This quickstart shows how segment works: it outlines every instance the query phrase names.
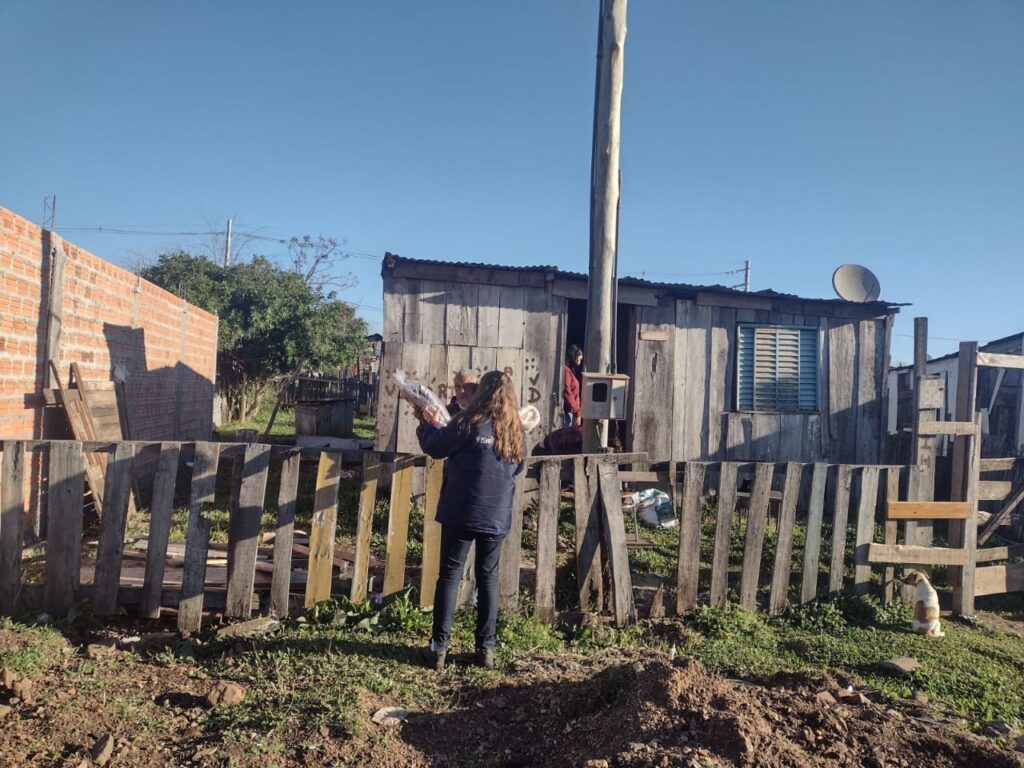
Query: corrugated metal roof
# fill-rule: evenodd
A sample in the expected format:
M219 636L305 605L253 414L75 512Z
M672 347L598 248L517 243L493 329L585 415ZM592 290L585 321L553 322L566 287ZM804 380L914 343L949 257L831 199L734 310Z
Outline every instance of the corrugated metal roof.
M805 297L794 294L780 292L770 289L749 292L721 285L703 285L680 283L657 282L631 276L619 277L620 286L646 287L676 293L694 294L698 292L709 292L734 295L741 297L758 297L817 302L829 304L851 305L889 310L908 305L882 301L863 303L850 302L836 298L825 299ZM586 281L589 276L585 273L567 271L551 265L513 266L475 262L462 262L411 258L388 253L383 257L385 270L389 259L408 264L446 266L551 274L557 278Z

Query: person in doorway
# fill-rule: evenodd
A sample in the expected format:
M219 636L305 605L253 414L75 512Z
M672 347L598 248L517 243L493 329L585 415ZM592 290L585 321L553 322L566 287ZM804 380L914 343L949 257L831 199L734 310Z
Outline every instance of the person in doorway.
M422 653L427 664L438 671L444 668L459 586L470 546L476 542L475 570L478 592L477 619L475 640L476 662L483 667L493 667L498 605L498 569L502 542L510 528L515 479L524 466L526 439L518 411L518 400L511 378L503 372L493 370L483 375L469 405L444 427L438 426L434 415L419 408L413 410L420 422L417 434L422 451L431 457L448 459L435 520L442 525L440 567L435 594L431 642Z
M454 377L454 394L448 406L449 414L453 417L459 412L466 409L471 401L476 391L478 384L478 377L475 371L469 369L458 371Z
M574 344L569 346L563 372L563 426L568 427L582 424L581 413L581 381L583 361L583 353L579 346Z

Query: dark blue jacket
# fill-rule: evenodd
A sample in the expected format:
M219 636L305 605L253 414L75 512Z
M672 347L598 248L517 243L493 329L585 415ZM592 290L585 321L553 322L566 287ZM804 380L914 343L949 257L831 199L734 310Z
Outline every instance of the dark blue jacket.
M467 430L459 427L463 419L453 419L446 427L440 428L422 424L416 432L423 452L436 459L448 458L435 520L441 524L457 526L472 532L491 534L503 534L509 532L516 474L521 471L523 464L501 460L495 452L492 424L488 419Z

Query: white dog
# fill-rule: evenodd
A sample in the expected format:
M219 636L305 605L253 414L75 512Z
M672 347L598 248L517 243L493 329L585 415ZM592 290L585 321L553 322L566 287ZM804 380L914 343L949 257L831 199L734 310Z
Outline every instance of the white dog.
M940 624L938 595L930 583L926 574L920 571L915 570L910 572L903 578L903 583L916 586L916 595L914 605L914 617L912 623L912 629L916 633L932 637L944 637Z

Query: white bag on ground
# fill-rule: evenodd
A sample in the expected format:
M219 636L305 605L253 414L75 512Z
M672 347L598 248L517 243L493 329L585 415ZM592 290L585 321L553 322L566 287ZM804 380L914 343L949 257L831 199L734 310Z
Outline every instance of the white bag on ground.
M659 490L651 488L635 493L637 516L640 521L651 527L669 528L677 525L677 521L674 508L670 498L667 494Z

